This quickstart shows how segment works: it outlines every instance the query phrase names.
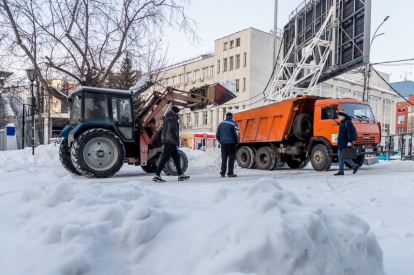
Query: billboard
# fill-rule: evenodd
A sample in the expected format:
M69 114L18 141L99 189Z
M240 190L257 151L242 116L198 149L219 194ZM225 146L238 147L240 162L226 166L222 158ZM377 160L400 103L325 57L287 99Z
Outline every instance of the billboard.
M291 13L288 24L284 26L284 54L286 55L293 44L294 44L293 54L288 58L289 62L294 63L300 60L307 47L320 29L328 14L332 6L335 7L333 16L334 20L325 29L324 33L320 38L331 42L331 52L320 75L318 82L322 82L328 79L359 66L369 63L370 33L371 7L371 0L365 0L365 2L358 0L305 0L296 10ZM310 82L309 78L300 82L297 87L306 87ZM298 79L304 76L302 71L297 78ZM314 56L310 57L317 61L318 56Z

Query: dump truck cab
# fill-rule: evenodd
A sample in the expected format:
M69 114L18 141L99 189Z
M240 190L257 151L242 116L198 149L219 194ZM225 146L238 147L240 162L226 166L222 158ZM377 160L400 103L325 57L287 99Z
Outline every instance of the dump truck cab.
M337 146L337 140L339 132L339 126L340 122L337 115L337 112L342 111L350 116L358 134L358 140L354 142L355 146L360 147L362 153L370 153L375 154L381 152L381 148L376 145L380 143L381 137L380 125L376 121L372 111L368 103L351 99L322 99L315 102L314 115L313 122L314 120L313 135L314 138L320 137L324 138L330 142L332 146Z

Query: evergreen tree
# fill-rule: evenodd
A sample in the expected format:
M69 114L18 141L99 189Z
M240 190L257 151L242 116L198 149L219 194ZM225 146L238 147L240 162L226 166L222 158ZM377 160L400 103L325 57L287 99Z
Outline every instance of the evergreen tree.
M136 71L133 70L132 61L128 53L123 58L120 70L118 77L118 81L119 89L127 90L128 89L133 86L134 86L137 81L137 75Z

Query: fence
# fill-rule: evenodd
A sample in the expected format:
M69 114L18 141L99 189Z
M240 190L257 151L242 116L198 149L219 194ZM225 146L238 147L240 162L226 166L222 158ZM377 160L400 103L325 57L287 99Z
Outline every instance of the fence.
M391 151L401 151L401 159L408 159L412 160L413 158L413 147L412 138L413 134L411 133L402 133L404 134L386 136L385 139L385 146L384 151L391 155Z

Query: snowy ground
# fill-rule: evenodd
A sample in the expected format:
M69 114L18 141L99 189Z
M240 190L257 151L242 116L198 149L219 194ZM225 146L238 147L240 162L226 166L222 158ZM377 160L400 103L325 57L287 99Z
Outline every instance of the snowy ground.
M178 182L175 177L164 177L169 181L164 184L153 183L150 175L145 173L138 167L125 165L117 175L108 179L91 179L70 175L61 167L57 157L57 146L38 147L34 158L30 154L30 149L0 153L0 274L278 274L381 274L381 254L374 235L382 249L384 270L388 274L414 274L414 162L388 161L369 167L364 167L354 176L348 170L345 177L334 177L335 167L327 173L315 172L310 166L302 170L281 169L277 171L268 171L236 169L239 178L219 178L219 156L213 152L186 151L191 161L187 173L192 179L186 182Z

